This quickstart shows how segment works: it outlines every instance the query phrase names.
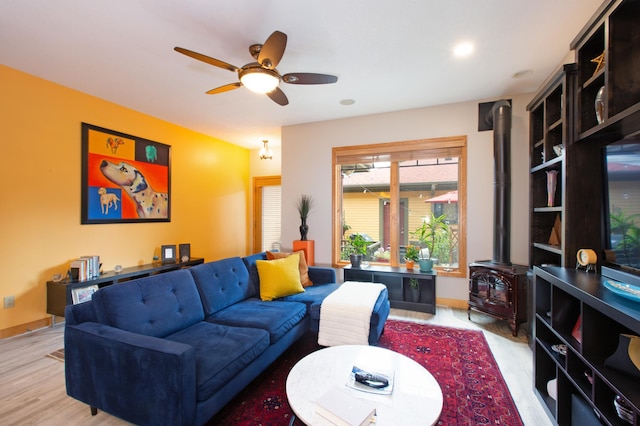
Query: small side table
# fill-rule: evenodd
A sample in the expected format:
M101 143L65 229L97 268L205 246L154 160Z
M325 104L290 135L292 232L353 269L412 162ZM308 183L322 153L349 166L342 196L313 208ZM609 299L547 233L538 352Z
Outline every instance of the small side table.
M310 266L314 266L315 262L314 240L293 240L293 251L297 251L302 250L305 255L305 259L309 267Z

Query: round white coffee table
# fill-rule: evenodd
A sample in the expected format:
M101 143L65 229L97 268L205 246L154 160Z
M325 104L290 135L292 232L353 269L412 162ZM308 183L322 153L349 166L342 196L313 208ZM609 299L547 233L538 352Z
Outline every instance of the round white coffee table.
M443 397L441 389L434 377L423 367L408 357L389 350L377 347L357 345L345 345L326 348L309 354L298 362L289 373L286 384L286 392L289 403L295 415L307 425L328 425L332 424L315 412L315 401L331 389L337 387L353 396L374 401L377 413L376 425L434 425L440 417L443 404ZM391 395L382 395L360 391L346 386L347 379L354 365L364 369L395 372L393 391Z

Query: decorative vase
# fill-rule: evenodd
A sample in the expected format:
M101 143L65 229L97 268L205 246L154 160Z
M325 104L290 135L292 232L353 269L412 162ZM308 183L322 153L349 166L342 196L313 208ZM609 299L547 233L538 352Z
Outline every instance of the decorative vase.
M604 120L605 106L606 99L605 86L602 86L598 91L596 95L594 105L595 103L595 111L596 117L598 124L602 124Z
M430 272L433 270L433 266L434 262L432 259L420 259L419 261L420 271L423 272Z
M300 233L301 237L301 241L305 241L307 240L308 226L306 223L306 217L301 217L301 222L302 222L299 228Z
M547 171L547 207L554 207L555 194L557 183L557 177L558 171L553 170L551 171Z
M415 261L413 260L411 260L405 259L405 265L408 270L410 270L414 269L415 265Z

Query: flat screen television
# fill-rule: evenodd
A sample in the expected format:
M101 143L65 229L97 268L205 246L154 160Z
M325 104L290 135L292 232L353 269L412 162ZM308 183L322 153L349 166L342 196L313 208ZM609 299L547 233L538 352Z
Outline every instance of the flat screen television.
M605 203L604 228L606 264L635 275L640 275L640 134L608 145L604 148L605 178L604 199Z

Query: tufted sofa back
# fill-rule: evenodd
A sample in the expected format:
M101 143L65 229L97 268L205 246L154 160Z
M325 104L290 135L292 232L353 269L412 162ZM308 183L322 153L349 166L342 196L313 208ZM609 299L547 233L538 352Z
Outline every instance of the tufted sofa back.
M249 278L249 273L243 261L239 256L201 264L188 268L194 279L201 297L205 314L207 317L231 305L256 295L255 289Z
M193 277L188 271L183 269L105 287L93 294L92 299L98 321L117 328L149 336L164 337L190 326L204 319L204 314L201 301Z

